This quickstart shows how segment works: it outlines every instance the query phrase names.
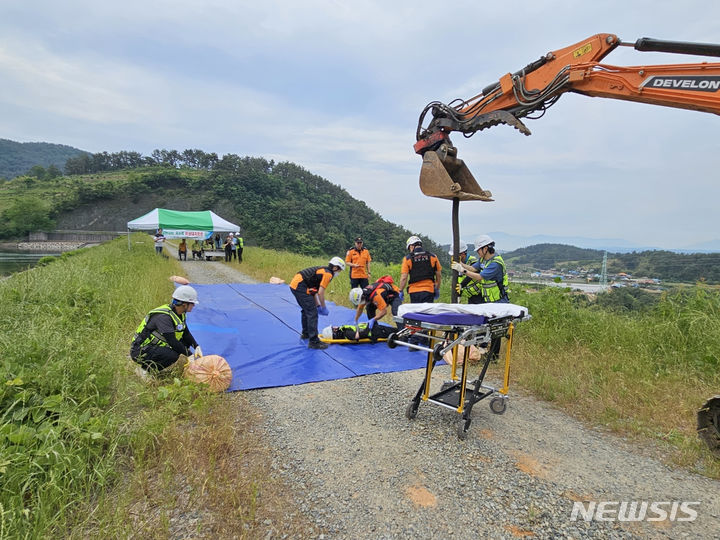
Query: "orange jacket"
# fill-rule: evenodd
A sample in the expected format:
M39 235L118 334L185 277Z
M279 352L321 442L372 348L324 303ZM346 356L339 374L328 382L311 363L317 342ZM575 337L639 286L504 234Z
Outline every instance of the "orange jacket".
M369 278L367 270L368 265L372 260L371 256L368 250L364 247L360 250L353 248L347 251L345 260L346 262L359 265L358 267L350 267L350 278L357 279Z

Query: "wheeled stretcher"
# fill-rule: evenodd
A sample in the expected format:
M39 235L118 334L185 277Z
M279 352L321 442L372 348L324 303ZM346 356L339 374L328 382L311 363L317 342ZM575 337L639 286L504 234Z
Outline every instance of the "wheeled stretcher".
M472 405L490 396L490 408L493 413L503 414L507 408L510 364L514 328L517 323L531 319L526 307L513 304L486 304L474 305L426 303L422 304L405 304L401 306L395 319L400 330L388 338L388 346L394 349L397 345L428 352L425 376L417 393L406 409L406 416L410 419L415 419L421 400L455 410L461 417L457 430L459 439L466 439L471 421ZM482 384L493 356L487 352L492 342L507 337L507 345L505 351L503 386L498 389ZM430 395L430 387L433 368L450 351L452 355L451 372L452 380L444 382L439 392ZM472 346L485 350L479 375L474 381L468 381L469 355ZM463 345L463 357L461 373L457 375L459 345Z

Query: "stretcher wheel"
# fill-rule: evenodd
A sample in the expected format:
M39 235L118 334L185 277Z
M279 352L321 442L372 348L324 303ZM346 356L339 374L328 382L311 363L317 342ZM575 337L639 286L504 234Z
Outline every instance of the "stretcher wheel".
M507 399L499 397L495 397L490 401L489 405L492 412L496 414L502 414L506 411L507 405Z
M469 429L471 423L471 419L466 419L468 420L463 420L458 423L457 428L457 433L458 439L462 440L466 440L468 435Z
M411 420L415 418L417 415L419 404L414 401L411 401L407 407L405 413L406 417Z
M397 347L397 344L395 343L396 333L392 333L387 339L387 344L389 348L393 349Z

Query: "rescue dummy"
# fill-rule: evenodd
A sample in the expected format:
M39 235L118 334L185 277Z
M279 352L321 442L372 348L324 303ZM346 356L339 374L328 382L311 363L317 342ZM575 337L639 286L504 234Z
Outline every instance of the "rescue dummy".
M386 340L391 334L397 331L394 327L378 324L374 325L372 332L369 323L360 323L356 325L350 324L335 326L328 326L323 329L320 335L320 339L326 342L345 343L374 342Z

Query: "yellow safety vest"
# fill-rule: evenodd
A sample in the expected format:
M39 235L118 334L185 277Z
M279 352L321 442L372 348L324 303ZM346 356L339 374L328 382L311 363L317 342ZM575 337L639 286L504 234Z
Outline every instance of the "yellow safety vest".
M149 333L146 327L152 315L161 313L169 315L172 318L175 329L174 333L177 340L180 341L186 328L185 323L185 314L179 315L174 312L169 304L166 304L150 311L141 322L136 331L133 341L133 345L138 345L141 349L149 345L154 345L167 347L171 346L167 342L162 334L156 330Z

